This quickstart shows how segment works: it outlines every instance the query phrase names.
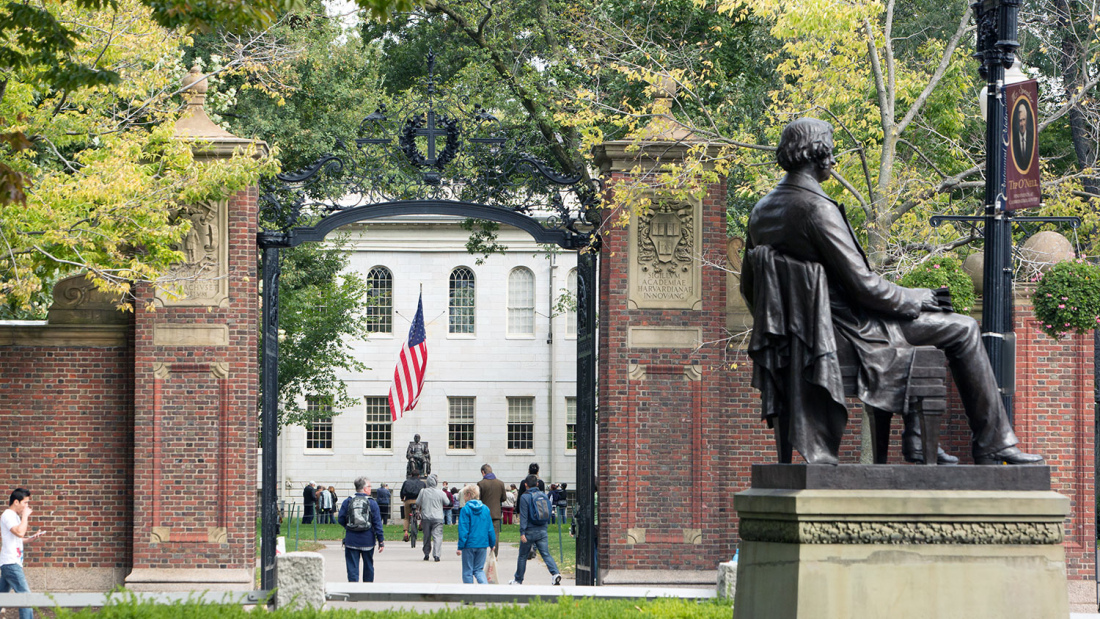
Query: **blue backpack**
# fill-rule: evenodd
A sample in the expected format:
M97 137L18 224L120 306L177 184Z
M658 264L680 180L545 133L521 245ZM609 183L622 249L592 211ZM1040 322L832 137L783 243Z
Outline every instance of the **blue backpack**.
M527 518L530 525L535 526L544 526L549 524L551 516L552 505L549 498L546 493L533 487L525 492L531 495L531 500L528 507Z

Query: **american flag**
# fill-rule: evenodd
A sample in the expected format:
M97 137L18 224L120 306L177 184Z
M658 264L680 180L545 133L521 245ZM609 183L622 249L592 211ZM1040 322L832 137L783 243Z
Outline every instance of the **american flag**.
M389 404L392 420L396 421L404 412L413 410L420 396L424 381L427 359L427 348L421 296L418 302L418 308L410 329L407 341L403 344L395 370L392 384L389 393Z

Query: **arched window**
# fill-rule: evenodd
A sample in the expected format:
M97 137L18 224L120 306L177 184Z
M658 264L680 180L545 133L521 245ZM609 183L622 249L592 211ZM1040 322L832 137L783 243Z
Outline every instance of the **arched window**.
M382 266L377 266L370 269L367 276L367 283L369 287L368 295L370 304L366 309L367 325L367 330L372 333L392 333L393 327L393 302L392 298L393 288L393 278L390 270Z
M534 335L535 295L534 275L530 269L523 267L517 267L511 271L509 278L507 316L507 335Z
M567 285L570 301L568 305L567 318L567 335L577 336L577 308L578 276L577 269L574 268L569 271L567 278Z
M473 271L466 267L458 267L451 272L449 283L449 333L458 334L475 334L475 279Z

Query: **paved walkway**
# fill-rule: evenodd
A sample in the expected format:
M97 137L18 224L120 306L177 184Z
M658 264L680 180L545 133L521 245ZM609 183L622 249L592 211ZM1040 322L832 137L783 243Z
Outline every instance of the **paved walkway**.
M412 548L410 542L387 541L385 549L382 553L374 552L375 583L461 583L461 557L456 554L457 542L444 542L440 561L424 561L419 538L417 548ZM434 610L460 605L452 603L428 602L345 602L329 601L329 608L353 608L363 610L384 610L394 608L407 608L419 610ZM319 551L325 559L326 582L347 582L343 547L337 542L325 542L325 548ZM518 545L501 544L498 560L501 587L507 587L515 572L518 555ZM535 585L551 585L550 575L540 556L528 562L524 583Z
M408 542L388 541L384 552L375 554L375 583L461 583L461 559L456 553L456 542L444 542L440 562L424 561L420 545L414 549ZM330 608L352 608L362 610L385 610L395 608L406 608L424 611L430 611L460 605L453 603L431 602L347 602L329 601ZM1095 595L1095 583L1071 583L1071 619L1100 619L1091 597ZM325 542L326 546L320 552L325 560L326 582L347 582L343 549L339 542ZM506 587L514 574L518 553L518 545L502 543L498 560L501 587ZM525 583L529 585L550 585L550 576L541 557L528 562ZM563 584L574 584L569 580L563 580Z

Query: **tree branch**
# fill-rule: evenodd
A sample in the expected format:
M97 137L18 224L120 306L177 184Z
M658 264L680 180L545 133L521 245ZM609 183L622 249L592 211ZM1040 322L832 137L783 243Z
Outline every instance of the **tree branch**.
M914 102L903 118L897 125L897 134L900 136L920 111L945 74L951 59L962 37L969 28L970 9L967 5L963 12L956 30L948 44L933 75L921 93Z

